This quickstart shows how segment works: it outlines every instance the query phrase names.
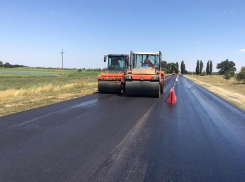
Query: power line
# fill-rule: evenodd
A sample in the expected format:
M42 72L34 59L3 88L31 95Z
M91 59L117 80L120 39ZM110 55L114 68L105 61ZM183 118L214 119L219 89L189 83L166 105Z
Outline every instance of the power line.
M62 53L62 71L64 76L64 74L63 61L63 53L66 53L64 52L63 52L63 48L61 53L60 51L61 55Z

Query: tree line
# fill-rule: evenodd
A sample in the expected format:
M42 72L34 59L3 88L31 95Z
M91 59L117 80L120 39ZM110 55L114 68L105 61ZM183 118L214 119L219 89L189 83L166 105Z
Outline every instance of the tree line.
M195 74L198 75L204 76L206 75L210 75L214 74L223 75L224 78L228 80L233 77L236 77L237 80L240 81L244 80L245 83L245 67L242 67L240 72L236 74L235 75L236 69L235 64L233 61L229 61L229 59L224 60L226 61L221 61L221 62L217 64L216 69L220 70L216 73L213 73L213 64L212 60L208 60L206 66L206 72L204 71L203 73L203 61L201 60L197 60ZM169 63L166 62L168 61L161 61L161 66L163 71L165 71L165 73L174 73L174 72L178 74L179 72L179 66L178 62L174 63L175 62ZM182 59L180 69L181 74L188 74L192 73L187 71L185 65L184 61Z
M165 73L177 73L178 75L179 71L179 66L178 62L174 63L175 62L169 63L166 62L168 61L161 61L161 66L163 71L165 71ZM200 74L201 76L203 68L203 64L202 60L197 60L196 73L198 75ZM213 68L213 64L211 60L210 59L207 63L206 72L205 74L211 75L212 73ZM188 72L186 69L186 67L184 62L182 59L180 67L180 73L183 74L189 74L192 72Z
M23 65L13 64L15 65L13 65L8 62L7 62L4 64L1 60L0 63L0 67L9 68L23 67L27 67Z
M224 62L223 60L222 62L217 64L216 68L219 70L217 74L221 75L225 75L227 77L231 77L235 75L235 73L236 69L235 64L233 61L229 61L227 58ZM197 60L196 67L196 72L195 70L196 75L200 75L204 76L205 75L209 75L213 74L213 64L212 60L208 60L206 66L206 72L203 72L203 61L201 60ZM161 64L162 70L166 72L167 73L171 73L176 72L174 73L179 73L179 66L178 62L174 63L175 62L169 63L166 62L168 61L161 61ZM182 59L180 69L181 74L187 74L189 73L186 69L184 61Z
M178 74L180 70L179 69L179 64L178 62L174 63L175 62L167 63L167 61L161 61L161 65L162 71L164 71L166 73L176 73ZM180 68L181 68L181 73L183 74L187 74L187 70L185 69L185 65L183 60L182 60Z
M89 69L83 68L77 69L78 72L85 72L86 71L91 72L95 71L96 72L100 71L104 71L108 68L102 68L104 69L98 68L93 68L95 69L87 68ZM74 67L74 69L75 69L75 68Z
M224 62L223 60L222 62L217 64L216 69L220 70L218 72L219 75L227 75L234 76L235 74L236 69L235 65L236 66L234 62L233 61L229 61L227 58ZM203 72L203 64L202 60L197 60L196 67L196 75L204 75L202 74ZM213 64L211 60L210 59L207 63L206 70L205 74L210 75L212 74L213 70Z
M196 69L196 75L201 75L203 76L207 74L207 75L211 75L213 71L213 64L211 60L208 60L206 68L206 72L203 72L203 64L202 60L198 61L200 60L197 60Z
M218 63L216 67L219 71L218 72L219 75L223 75L223 77L227 80L228 80L233 77L237 78L236 79L236 80L241 81L243 80L245 83L245 67L242 67L239 73L235 74L236 70L235 64L233 61L229 61L229 59L224 60L226 61L221 61L221 63ZM203 63L202 60L197 60L196 69L196 74L199 75L199 74L203 76L206 74L211 76L213 68L213 64L211 60L210 59L207 63L206 69L206 73L204 75L202 72L203 67Z

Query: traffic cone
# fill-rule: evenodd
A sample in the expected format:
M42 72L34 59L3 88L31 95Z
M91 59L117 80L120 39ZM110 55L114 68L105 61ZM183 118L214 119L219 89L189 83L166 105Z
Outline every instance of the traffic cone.
M173 88L172 96L171 100L172 104L176 104L177 100L176 94L175 93Z
M167 103L170 104L176 104L177 100L177 98L173 88L172 89L171 87L170 92L167 99Z
M172 89L171 87L170 92L167 99L167 103L171 104L172 102L172 101L173 87Z

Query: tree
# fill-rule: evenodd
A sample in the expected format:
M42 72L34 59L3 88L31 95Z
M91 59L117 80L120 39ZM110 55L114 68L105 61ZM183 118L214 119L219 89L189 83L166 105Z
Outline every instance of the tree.
M245 83L245 67L242 67L240 72L236 75L236 80L238 81L242 81L242 79Z
M181 74L184 74L185 70L185 65L183 60L182 59L181 66Z
M163 67L160 69L166 73L168 73L168 69Z
M197 60L196 70L196 74L197 76L200 72L199 73L200 68L199 64L199 60Z
M221 62L222 63L218 63L216 68L219 69L219 74L223 75L227 72L228 72L234 75L234 74L236 70L235 63L233 61L229 61L227 58L226 60Z
M176 74L180 73L179 72L179 66L177 61L176 63Z
M201 74L203 69L203 63L201 59L200 62L200 67L199 74Z
M202 76L206 76L206 72L202 72L201 75Z
M11 64L7 62L4 64L5 69L6 68L10 68L11 66Z
M168 65L167 61L161 61L161 66L162 70L166 72L167 74L169 72Z
M210 61L210 65L209 72L210 70L209 74L211 75L212 74L213 66L211 59Z
M223 76L225 80L226 78L227 82L232 76L231 72L227 71L226 71Z
M176 69L177 66L176 63L168 63L168 67L169 73L177 72L176 71L177 67Z
M0 61L0 67L3 67L3 63L4 62Z
M161 61L161 67L164 68L168 68L168 66L167 61Z
M206 70L206 74L209 75L210 73L210 61L207 62Z
M207 75L211 75L212 73L212 61L210 60L208 60L206 69L206 73Z

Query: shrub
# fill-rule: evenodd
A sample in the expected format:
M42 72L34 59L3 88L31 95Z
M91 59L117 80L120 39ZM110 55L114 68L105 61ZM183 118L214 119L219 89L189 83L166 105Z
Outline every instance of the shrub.
M232 72L226 71L223 76L225 80L226 78L227 82L232 76Z
M242 79L245 83L245 67L242 67L240 72L236 75L236 80L238 81L242 81Z
M206 72L202 72L201 75L202 76L206 76Z

